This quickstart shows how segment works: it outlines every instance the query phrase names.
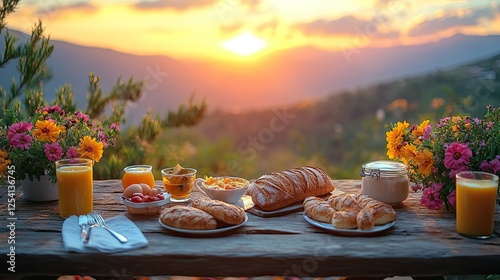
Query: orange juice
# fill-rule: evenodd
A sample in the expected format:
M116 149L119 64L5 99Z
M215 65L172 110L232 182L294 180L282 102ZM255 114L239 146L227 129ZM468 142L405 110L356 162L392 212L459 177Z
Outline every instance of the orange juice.
M93 210L93 182L92 167L88 166L73 166L70 165L66 166L61 166L57 168L57 178L59 201L59 209L61 218L66 218L72 215L79 215L91 213Z
M122 185L125 190L129 185L137 183L143 183L148 184L150 188L154 188L155 184L155 180L152 171L152 166L148 165L132 165L134 166L129 166L124 169L125 172L122 178Z
M456 229L458 233L469 236L484 238L491 236L493 232L496 201L498 186L498 176L496 180L480 180L468 178L462 178L457 174L456 191Z

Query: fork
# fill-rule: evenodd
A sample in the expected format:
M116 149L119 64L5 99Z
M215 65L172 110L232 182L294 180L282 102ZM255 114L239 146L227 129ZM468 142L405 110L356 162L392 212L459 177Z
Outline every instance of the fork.
M92 215L95 219L95 223L96 221L98 225L99 226L106 229L107 230L116 238L122 243L124 243L128 242L128 239L124 236L119 233L108 227L104 219L101 215L97 213L93 213Z

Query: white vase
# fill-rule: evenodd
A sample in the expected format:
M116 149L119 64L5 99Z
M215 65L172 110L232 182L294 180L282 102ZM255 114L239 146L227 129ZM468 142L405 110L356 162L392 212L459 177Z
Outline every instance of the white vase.
M32 201L53 201L58 200L58 192L57 183L52 183L50 180L48 175L42 175L39 181L34 177L32 182L28 177L21 181L21 185L23 190L23 194L26 199Z

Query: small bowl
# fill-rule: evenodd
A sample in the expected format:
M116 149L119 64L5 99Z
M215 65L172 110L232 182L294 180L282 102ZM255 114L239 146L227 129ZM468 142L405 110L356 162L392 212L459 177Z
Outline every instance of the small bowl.
M142 202L138 203L132 202L126 199L125 197L121 196L120 199L127 207L127 209L130 214L137 215L153 215L158 214L162 211L162 206L168 203L169 203L169 195L164 193L163 194L165 198L165 199L152 202Z
M237 203L243 196L248 188L249 181L245 179L237 177L231 177L226 176L222 177L212 177L215 179L223 179L227 178L232 180L236 180L242 182L246 186L238 188L225 190L219 189L215 189L211 188L205 184L205 180L200 178L196 179L195 186L202 192L212 199L217 200L223 201L228 203L233 204Z

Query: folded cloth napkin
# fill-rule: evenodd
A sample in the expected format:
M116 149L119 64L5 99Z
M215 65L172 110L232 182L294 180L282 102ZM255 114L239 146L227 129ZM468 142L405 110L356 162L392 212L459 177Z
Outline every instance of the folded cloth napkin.
M123 235L128 239L128 242L122 243L119 241L104 228L98 227L93 227L90 231L90 238L88 243L84 244L81 239L81 228L78 223L78 217L74 215L69 217L63 222L62 231L63 244L66 250L80 252L89 252L97 250L102 252L109 253L118 252L140 248L149 245L147 240L139 228L129 219L125 215L120 215L107 219L106 222L109 227Z

